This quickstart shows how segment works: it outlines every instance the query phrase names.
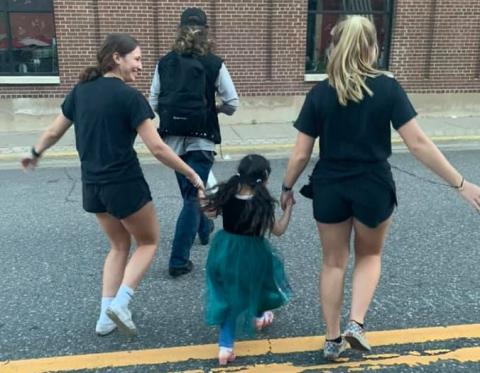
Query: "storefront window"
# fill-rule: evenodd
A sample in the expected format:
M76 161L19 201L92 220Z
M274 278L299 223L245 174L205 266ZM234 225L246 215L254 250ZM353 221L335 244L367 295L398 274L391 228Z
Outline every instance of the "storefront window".
M58 75L58 64L52 0L0 0L0 75L17 75L21 76L38 75Z
M330 45L331 39L330 32L337 22L346 16L355 14L367 17L375 23L379 47L379 58L377 62L379 67L387 70L391 32L392 6L393 0L308 0L308 6L307 33L307 42L305 68L306 74L312 74L325 73L327 58L327 51Z

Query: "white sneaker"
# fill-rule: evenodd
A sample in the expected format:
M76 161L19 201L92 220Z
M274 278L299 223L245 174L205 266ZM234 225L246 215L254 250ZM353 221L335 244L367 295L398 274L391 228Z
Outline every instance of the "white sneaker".
M117 326L113 321L109 320L105 322L101 322L99 319L96 324L96 326L95 331L98 336L105 336L113 332L117 327Z
M123 307L119 306L113 303L107 308L106 312L107 316L114 322L119 329L120 332L129 336L133 336L137 335L137 329L131 318L131 313L127 306Z

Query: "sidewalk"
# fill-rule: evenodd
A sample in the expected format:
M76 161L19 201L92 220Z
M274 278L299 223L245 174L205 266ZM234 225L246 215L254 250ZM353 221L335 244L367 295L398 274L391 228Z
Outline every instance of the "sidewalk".
M244 124L232 125L221 125L221 129L223 138L222 147L217 150L222 158L228 159L232 156L244 154L250 152L288 154L295 140L297 132L291 123L277 123ZM433 117L417 118L423 130L440 146L451 145L461 146L466 145L480 145L480 112L478 117ZM0 132L0 161L10 161L17 160L23 154L29 151L30 147L34 144L40 133L39 131L29 131L27 132ZM72 158L77 156L75 148L74 132L72 128L55 146L48 150L48 158ZM136 148L140 155L147 155L148 151L141 141L137 139ZM397 133L392 131L392 141L395 146L402 144Z

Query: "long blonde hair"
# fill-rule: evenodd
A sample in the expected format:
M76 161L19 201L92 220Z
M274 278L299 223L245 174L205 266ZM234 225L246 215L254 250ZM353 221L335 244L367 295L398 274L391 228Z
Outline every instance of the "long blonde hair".
M208 38L208 29L203 26L180 26L178 30L177 36L172 49L178 53L182 54L193 55L200 55L200 56L208 54L212 50L213 44Z
M332 46L327 65L327 71L329 83L336 90L339 101L341 105L346 106L348 100L359 103L364 97L364 91L372 97L373 93L365 83L365 77L373 77L381 74L381 71L374 68L374 64L378 56L378 47L375 26L369 19L361 16L356 15L350 16L336 25L332 31Z

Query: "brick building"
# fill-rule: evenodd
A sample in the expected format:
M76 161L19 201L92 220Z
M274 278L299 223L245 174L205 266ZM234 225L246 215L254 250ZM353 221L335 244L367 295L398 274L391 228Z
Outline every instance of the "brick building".
M188 6L201 6L209 16L210 32L217 45L216 53L224 58L241 97L242 107L236 121L282 121L293 118L303 100L303 96L324 71L325 51L328 46L330 29L339 17L345 14L363 14L371 18L377 26L381 52L380 65L393 72L418 104L433 112L446 103L476 110L480 96L480 1L472 0L192 0L0 0L0 123L10 119L12 129L28 125L20 117L30 115L51 115L64 95L74 84L82 68L95 62L95 51L106 34L119 31L131 33L141 42L144 69L136 86L147 94L157 57L168 51L174 38L181 11Z

